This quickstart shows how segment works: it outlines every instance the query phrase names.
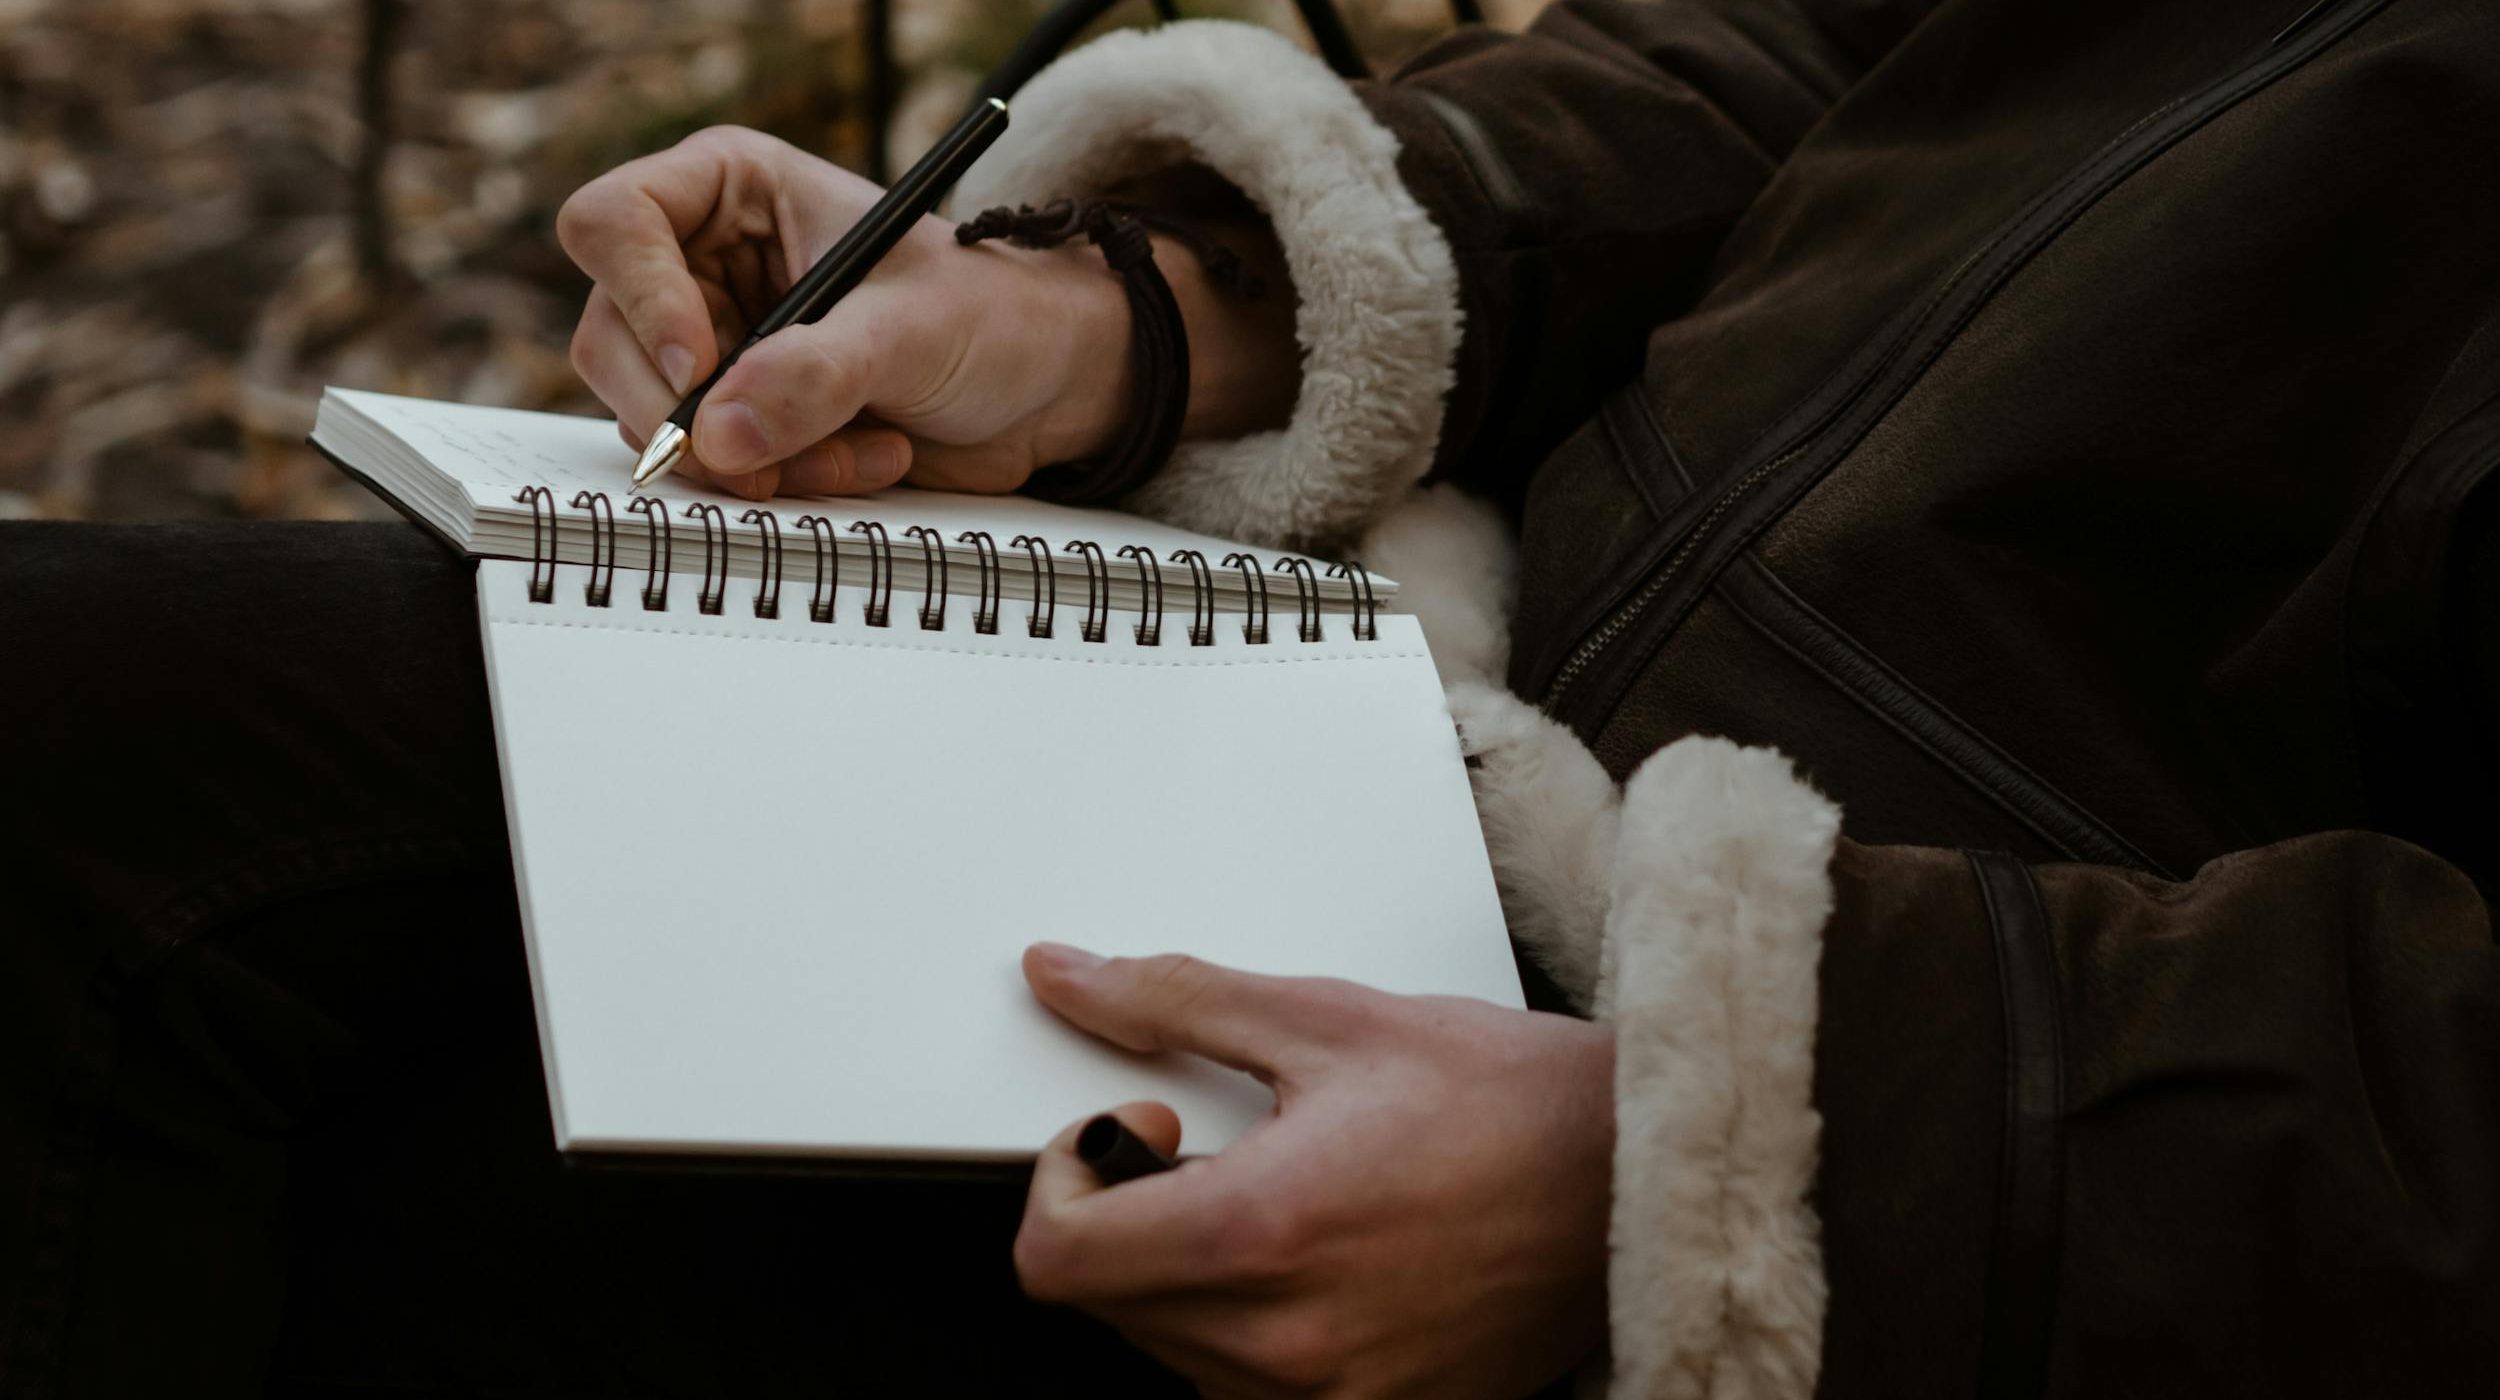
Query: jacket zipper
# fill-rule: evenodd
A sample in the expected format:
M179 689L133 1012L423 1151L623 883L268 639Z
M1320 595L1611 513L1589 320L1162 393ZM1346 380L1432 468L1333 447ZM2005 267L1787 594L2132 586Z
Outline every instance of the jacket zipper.
M1723 491L1708 510L1651 566L1639 586L1573 647L1546 687L1543 707L1556 715L1597 660L1682 579L1695 581L1678 592L1678 614L1698 601L1699 587L1853 447L1910 388L1995 291L2103 196L2199 127L2319 54L2391 1L2357 0L2331 23L2315 22L2333 0L2321 0L2239 68L2139 120L2020 211L1956 266L1894 333L1851 386ZM1740 530L1722 528L1763 486L1785 474L1784 495L1764 509L1744 511ZM1697 574L1693 562L1706 551L1711 555ZM1610 694L1590 717L1601 719Z
M2179 878L2116 831L1917 687L1787 587L1757 555L1748 550L1727 570L1715 593L1738 617L1900 737L1906 744L2000 809L2065 858L2134 868L2172 879ZM1646 475L1673 482L1688 497L1696 489L1690 472L1645 400L1634 393L1609 399L1605 412L1636 415L1635 425L1619 428L1609 420L1618 451L1633 463L1636 484Z

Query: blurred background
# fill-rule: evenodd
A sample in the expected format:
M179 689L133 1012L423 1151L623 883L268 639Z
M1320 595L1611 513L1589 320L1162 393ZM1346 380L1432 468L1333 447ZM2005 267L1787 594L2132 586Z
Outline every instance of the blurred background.
M345 0L0 0L0 470L0 518L379 517L389 510L302 445L323 384L557 411L600 412L570 371L565 350L586 287L555 245L551 222L564 197L597 172L713 123L750 124L870 174L914 159L1048 7L1039 0ZM1453 25L1448 0L1339 0L1348 37L1374 71L1385 71ZM1181 16L1243 18L1313 42L1290 0L1179 0ZM1543 0L1483 0L1487 21L1516 28ZM1155 23L1148 0L1126 0L1095 26Z

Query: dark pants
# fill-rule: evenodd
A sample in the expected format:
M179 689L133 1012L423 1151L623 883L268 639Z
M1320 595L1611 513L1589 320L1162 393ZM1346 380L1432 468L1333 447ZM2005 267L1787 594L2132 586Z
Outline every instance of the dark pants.
M469 568L411 527L320 525L118 527L0 524L0 1397L283 1395L707 1396L1164 1393L1178 1384L1089 1320L1022 1301L1008 1261L1021 1187L569 1168L554 1154L516 915Z

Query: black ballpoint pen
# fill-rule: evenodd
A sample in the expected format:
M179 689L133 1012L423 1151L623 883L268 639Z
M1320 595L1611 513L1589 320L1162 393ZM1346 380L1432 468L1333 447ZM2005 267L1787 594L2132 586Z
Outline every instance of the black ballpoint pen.
M995 97L980 100L827 251L700 385L693 389L654 434L635 465L631 484L636 491L686 457L695 416L709 391L746 351L768 336L791 325L814 323L847 295L941 198L1008 126L1008 105Z
M1104 1113L1089 1120L1081 1130L1077 1142L1077 1155L1105 1186L1112 1186L1144 1176L1172 1170L1177 1164L1142 1139L1113 1114Z

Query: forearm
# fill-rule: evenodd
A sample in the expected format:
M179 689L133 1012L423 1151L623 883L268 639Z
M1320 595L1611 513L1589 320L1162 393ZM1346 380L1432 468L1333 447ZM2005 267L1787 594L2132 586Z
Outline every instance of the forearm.
M1651 756L1619 792L1568 730L1496 691L1453 691L1490 856L1513 929L1564 989L1617 1027L1617 1125L1611 1298L1618 1393L1644 1394L1700 1359L1719 1380L1698 1393L1811 1394L1818 1378L1850 1394L2035 1393L2053 1356L2087 1388L2342 1393L2358 1388L2444 1394L2460 1365L2490 1365L2475 1319L2499 1298L2500 956L2485 899L2460 870L2401 840L2357 830L2305 837L2222 857L2178 884L2116 868L1834 840L1839 816L1773 753L1688 737ZM2308 1357L2280 1345L2318 1316L2380 1344ZM2361 1363L2375 1379L2318 1367Z
M1932 849L1844 846L1834 868L1839 904L1825 934L1816 1096L1824 1121L1818 1190L1832 1303L1824 1356L1873 1391L2036 1389L2051 1360L2086 1389L2144 1387L2135 1360L2159 1354L2182 1394L2223 1375L2254 1393L2440 1393L2464 1359L2487 1366L2487 1348L2459 1349L2500 1288L2488 1230L2500 1206L2493 1016L2500 1013L2500 965L2485 904L2464 875L2417 847L2350 830L2286 841L2220 858L2179 884L2096 865L2022 863ZM2307 1357L2280 1345L2318 1317L2334 1317L2344 1345Z

